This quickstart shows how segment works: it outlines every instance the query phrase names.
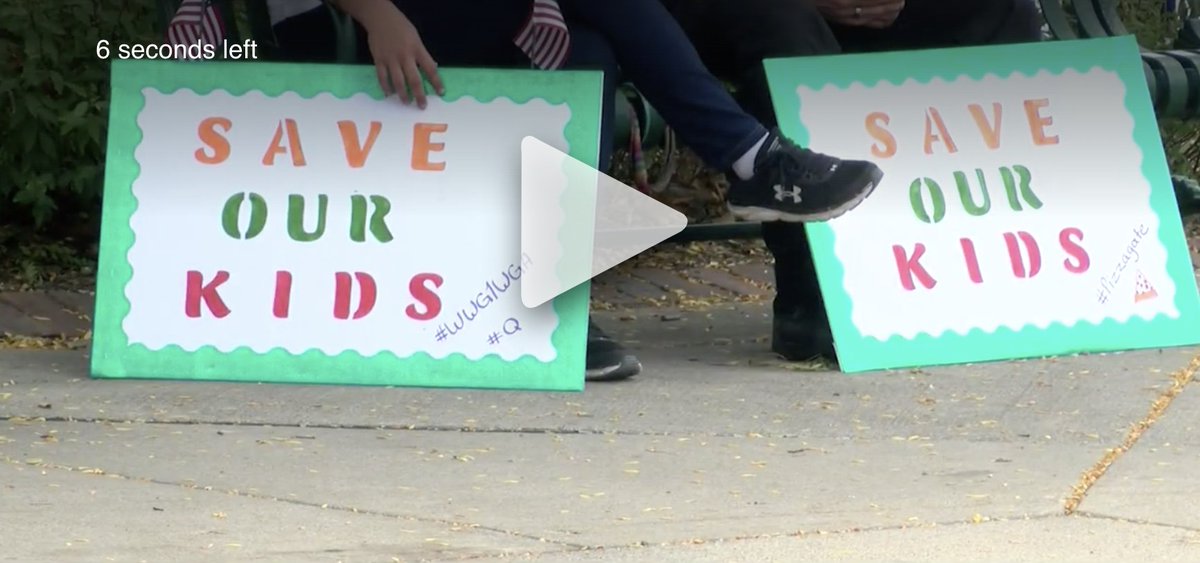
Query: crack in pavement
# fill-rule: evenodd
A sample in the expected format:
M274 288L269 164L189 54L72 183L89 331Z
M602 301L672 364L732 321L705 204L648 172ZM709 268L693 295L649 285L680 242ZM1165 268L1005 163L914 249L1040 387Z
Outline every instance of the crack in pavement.
M350 514L358 514L448 526L452 530L479 530L556 546L548 554L574 553L605 550L623 550L662 547L680 547L710 543L731 542L794 537L802 537L928 528L941 526L976 525L998 522L1040 520L1065 516L1057 511L1013 517L991 517L977 515L972 519L899 524L822 530L802 530L764 534L753 534L682 539L668 542L652 543L643 541L625 544L585 544L551 539L495 526L366 509L287 498L232 489L218 489L191 481L180 482L107 472L98 468L76 467L39 460L32 462L0 454L0 460L19 466L28 466L74 473L109 476L129 481L162 486L180 487L189 490L227 494L248 499L283 502L303 507L338 511ZM511 558L513 553L472 555L454 559L486 561L501 558ZM43 419L49 422L89 422L82 419L59 420ZM123 420L112 423L137 424L145 422ZM289 427L282 425L256 425L264 427ZM234 422L214 426L238 426ZM167 424L203 424L171 422ZM590 434L587 432L571 432L578 434ZM345 427L328 428L339 430ZM311 426L302 426L306 428L319 428Z
M675 438L687 437L788 439L805 440L815 439L813 435L763 432L684 432L611 430L580 428L525 427L484 427L445 425L404 425L386 424L374 425L360 424L290 423L239 421L139 419L124 419L92 417L46 416L11 415L0 415L0 422L42 422L51 423L132 424L261 428L276 428L334 430L367 430L427 432L449 432L491 434L574 435L585 436L632 436L636 437ZM1019 443L1010 439L990 439L968 438L968 442L997 443ZM851 436L818 436L824 438L839 440Z
M88 475L99 475L131 482L174 487L203 492L222 493L242 498L255 500L281 502L303 507L380 517L448 526L451 531L473 530L483 531L575 549L584 549L584 545L555 540L521 532L483 525L436 518L432 518L331 504L314 502L242 491L236 489L222 490L193 483L178 482L107 472L99 468L77 467L39 461L35 463L16 459L6 455L0 455L0 460L13 465L28 467L35 467Z
M1135 520L1127 518L1099 513L1078 510L1072 515L1081 517L1140 525L1146 525L1164 528L1200 533L1200 527L1187 526L1183 525L1147 520Z
M1104 476L1111 465L1133 448L1143 434L1164 415L1171 404L1195 379L1196 374L1200 369L1200 355L1197 355L1183 368L1171 374L1169 387L1154 400L1147 415L1134 423L1118 447L1109 448L1097 463L1083 473L1079 481L1072 489L1072 494L1068 496L1064 504L1064 513L1068 515L1074 514L1093 486Z
M492 526L343 506L251 493L235 489L223 490L197 484L131 476L88 467L74 467L60 464L43 462L32 463L7 456L0 456L0 460L13 465L116 478L127 481L162 486L176 487L196 491L230 495L255 500L282 502L303 507L449 526L452 531L472 530L483 531L550 544L562 548L541 554L546 555L600 551L613 551L737 542L794 537L799 538L971 525L1018 521L1034 521L1068 517L1056 511L1010 518L978 516L971 520L953 520L905 524L855 527L827 530L801 530L777 533L691 538L668 542L653 543L642 541L629 544L591 545L566 542ZM514 553L503 553L471 555L453 558L457 561L483 561L497 559L512 559ZM1104 516L1093 516L1116 521L1121 519Z
M803 439L807 436L788 434L771 434L754 432L740 433L728 433L695 432L685 433L645 431L608 430L579 428L523 427L508 428L500 427L482 427L447 425L345 424L318 424L239 421L137 419L120 419L80 417L0 415L0 422L25 422L116 424L133 424L193 426L215 426L257 428L282 428L332 430L367 430L476 433L555 435L635 436L654 437L692 437L699 436L721 438L744 438L751 434L756 437L786 439Z
M854 527L830 530L799 531L778 533L705 538L694 538L670 542L655 543L643 542L629 544L586 546L578 548L543 553L537 556L557 555L573 553L600 551L630 551L651 548L678 547L701 545L712 543L727 543L786 538L799 538L857 534L902 530L929 529L965 526L975 526L1017 521L1038 521L1071 517L1056 511L1044 513L1011 518L999 518L983 517L979 520L952 520L922 523L918 525L885 525L865 527ZM467 556L458 560L487 560L512 557L508 555L495 555L481 554L473 556Z
M996 518L984 517L980 520L953 520L924 523L917 525L892 525L865 527L856 527L833 530L801 531L786 533L752 535L710 538L701 538L653 544L645 543L629 545L595 546L547 552L540 555L556 555L594 551L630 551L649 548L678 547L711 543L739 542L793 537L798 538L871 533L904 530L926 529L992 525L1017 521L1046 521L1075 517L1126 523L1136 525L1158 527L1200 533L1200 528L1196 528L1152 521L1139 521L1110 516L1079 511L1070 515L1056 511L1014 518ZM511 557L506 555L489 555L481 554L460 559L480 561Z

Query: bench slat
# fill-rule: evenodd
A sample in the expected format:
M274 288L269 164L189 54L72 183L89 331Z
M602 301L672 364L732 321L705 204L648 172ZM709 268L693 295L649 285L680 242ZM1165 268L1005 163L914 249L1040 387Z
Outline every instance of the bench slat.
M1079 37L1070 21L1070 19L1064 6L1062 0L1040 0L1041 13L1055 39L1066 40L1077 39Z
M1117 10L1119 0L1091 0L1090 2L1079 0L1083 3L1088 3L1092 4L1101 22L1108 32L1109 36L1120 36L1132 34L1124 24Z
M1183 65L1175 59L1157 52L1145 51L1142 55L1143 60L1149 64L1159 79L1160 84L1165 84L1165 98L1161 107L1157 108L1159 117L1181 118L1186 116L1189 98L1189 79Z
M1113 35L1106 26L1101 16L1101 12L1097 8L1096 3L1092 0L1074 0L1072 3L1080 31L1084 38L1099 38L1108 37Z
M1183 66L1187 77L1188 91L1185 113L1182 117L1189 119L1200 117L1200 50L1168 50L1161 53L1174 59Z

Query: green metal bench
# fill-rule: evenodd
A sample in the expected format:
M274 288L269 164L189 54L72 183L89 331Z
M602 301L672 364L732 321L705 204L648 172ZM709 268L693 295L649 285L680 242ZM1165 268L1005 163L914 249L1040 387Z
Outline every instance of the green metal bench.
M1196 32L1200 30L1200 1L1192 0L1193 13L1197 16L1185 22L1174 49L1158 51L1143 48L1142 53L1149 88L1158 117L1193 119L1200 117L1200 51L1196 50ZM1110 37L1130 34L1117 12L1118 0L1074 0L1073 4L1076 26L1061 25L1051 28L1057 38L1064 39ZM1055 14L1053 18L1060 21L1065 19L1060 0L1042 1L1043 9ZM1048 22L1052 17L1047 13Z

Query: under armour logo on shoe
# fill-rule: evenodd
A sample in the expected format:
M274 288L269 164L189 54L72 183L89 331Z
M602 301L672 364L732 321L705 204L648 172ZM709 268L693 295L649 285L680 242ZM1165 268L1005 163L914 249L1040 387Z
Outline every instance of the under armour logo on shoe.
M780 185L774 186L775 194L775 199L782 202L786 197L790 197L795 205L802 201L801 187L793 186L790 190L786 190Z

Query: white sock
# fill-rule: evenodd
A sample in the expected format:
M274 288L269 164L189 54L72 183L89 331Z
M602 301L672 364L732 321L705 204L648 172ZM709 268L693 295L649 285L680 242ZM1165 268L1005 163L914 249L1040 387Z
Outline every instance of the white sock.
M748 180L754 176L754 162L759 150L767 139L770 134L765 134L745 153L732 164L732 171L742 180Z

